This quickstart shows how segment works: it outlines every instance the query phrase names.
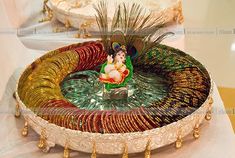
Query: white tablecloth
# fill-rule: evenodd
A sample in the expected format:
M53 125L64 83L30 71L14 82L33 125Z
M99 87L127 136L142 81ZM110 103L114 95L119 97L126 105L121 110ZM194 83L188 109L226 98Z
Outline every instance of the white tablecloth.
M195 141L191 134L184 139L184 144L182 148L178 150L175 149L173 145L168 146L157 150L152 153L152 158L173 158L171 157L180 158L203 158L201 157L210 158L219 158L223 157L230 158L234 158L235 154L235 136L232 129L228 116L224 112L224 107L216 86L213 94L214 102L214 110L213 119L209 122L205 121L201 128L201 138ZM35 132L30 129L28 137L21 137L21 131L24 122L23 118L17 119L14 116L15 101L12 97L12 93L14 92L17 79L21 70L18 69L10 78L4 93L3 97L0 102L0 141L0 158L36 158L40 157L45 158L59 158L63 156L63 148L58 146L51 149L50 153L42 153L37 147L39 136ZM73 151L71 155L72 157L89 158L91 154L86 154L74 151ZM129 157L138 158L144 158L143 152L139 154L132 155ZM111 158L122 157L120 156L111 156L103 155L98 157Z

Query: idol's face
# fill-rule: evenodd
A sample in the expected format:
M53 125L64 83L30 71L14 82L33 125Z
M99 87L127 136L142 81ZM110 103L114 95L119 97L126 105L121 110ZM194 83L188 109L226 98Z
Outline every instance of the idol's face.
M120 63L120 60L123 64L125 62L126 56L125 52L121 51L120 51L116 54L115 59L115 61L118 62L119 61Z

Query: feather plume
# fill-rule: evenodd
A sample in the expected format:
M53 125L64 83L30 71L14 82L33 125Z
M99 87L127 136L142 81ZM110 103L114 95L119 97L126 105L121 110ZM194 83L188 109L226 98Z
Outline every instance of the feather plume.
M157 17L151 13L146 13L146 10L138 4L134 3L130 5L125 3L119 4L115 10L114 16L113 16L112 20L110 34L109 31L108 26L107 3L104 1L100 1L97 6L94 7L97 12L96 18L100 31L102 40L103 40L107 52L110 52L112 38L117 39L117 38L121 39L123 44L127 47L127 50L133 48L135 43L139 43L139 41L142 41L143 45L142 49L137 51L141 54L147 52L157 46L163 40L170 35L174 34L171 32L167 32L159 35L159 30L163 27L165 22L163 16L159 14ZM121 32L118 37L116 33Z

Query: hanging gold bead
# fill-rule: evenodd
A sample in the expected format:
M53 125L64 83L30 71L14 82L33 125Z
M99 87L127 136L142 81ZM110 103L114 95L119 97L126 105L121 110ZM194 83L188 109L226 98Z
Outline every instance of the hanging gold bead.
M15 117L18 118L19 118L21 114L20 111L19 103L17 103L15 109Z
M71 27L71 24L69 20L66 20L65 24L65 28L68 29Z
M91 27L91 22L84 22L86 23L82 23L80 27L80 34L82 34L82 38L84 38L84 39L92 37L93 36L89 33L88 28Z
M22 136L26 137L28 134L28 125L27 121L25 121L24 128L22 129L22 133L21 131Z
M122 158L128 158L128 147L126 143L124 149L123 153Z
M84 38L89 38L93 36L89 33L85 33L87 34L84 34Z
M179 135L175 143L176 150L177 149L178 149L182 147L182 143L183 143L181 135L180 137Z
M87 29L88 28L84 28L84 38L88 38L92 37L92 36Z
M65 146L64 150L64 154L63 158L70 158L70 152L68 148L68 146Z
M209 103L211 106L214 102L214 101L212 97L211 96Z
M145 151L145 158L150 158L151 156L151 145L150 147L151 143L151 141L150 139L147 143Z
M81 33L80 28L77 33L77 35L76 33L74 37L76 38L80 38L81 36L81 35L80 31Z
M48 16L48 21L51 21L53 17L53 12L51 11L49 11Z
M38 145L39 150L40 149L42 149L46 148L46 141L45 132L46 131L42 130L40 138Z
M45 147L45 140L42 138L40 138L38 145L39 150L40 149L44 149Z
M96 158L96 143L94 142L92 151L91 158Z
M40 138L38 145L38 148L41 149L45 148L45 142L43 138Z
M210 121L212 117L212 113L210 109L209 111L207 111L205 118L207 121Z
M195 139L198 139L200 136L199 124L196 124L194 128L193 135Z

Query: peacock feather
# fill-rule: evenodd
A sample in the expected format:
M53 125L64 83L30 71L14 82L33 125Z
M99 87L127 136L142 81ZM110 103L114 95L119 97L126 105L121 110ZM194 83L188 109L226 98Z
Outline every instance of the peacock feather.
M163 27L165 22L162 14L159 14L156 18L156 14L149 13L140 5L136 3L131 4L131 5L124 3L119 4L115 10L114 16L110 19L112 19L110 30L108 25L107 4L105 1L101 1L94 7L97 12L96 19L100 30L101 38L104 44L106 51L107 52L112 54L111 48L113 42L117 42L122 45L125 45L127 49L128 55L130 55L132 59L135 57L148 52L159 45L161 41L165 39L168 36L174 34L171 32L167 32L159 35L159 30Z

